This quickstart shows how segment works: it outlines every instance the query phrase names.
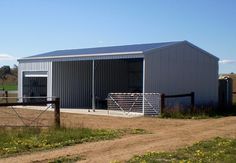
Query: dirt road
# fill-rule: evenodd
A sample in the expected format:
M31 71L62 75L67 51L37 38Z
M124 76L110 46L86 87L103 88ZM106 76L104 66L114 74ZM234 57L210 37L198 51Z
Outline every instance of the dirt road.
M96 162L103 163L118 160L124 161L136 154L142 154L148 151L167 151L186 146L202 140L219 136L224 137L231 137L236 138L236 117L229 117L216 119L194 120L175 120L141 117L143 118L131 118L133 119L99 116L94 116L70 114L63 113L62 116L62 120L65 126L66 125L77 127L104 128L142 128L151 132L153 134L135 135L127 136L120 139L111 140L96 142L81 144L54 150L38 152L2 159L1 158L0 162L23 162L42 161L46 159L52 159L60 156L73 155L82 155L87 159L80 162Z

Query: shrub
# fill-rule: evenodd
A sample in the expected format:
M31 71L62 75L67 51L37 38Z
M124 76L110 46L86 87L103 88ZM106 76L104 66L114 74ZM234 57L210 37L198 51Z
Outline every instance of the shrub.
M216 111L216 109L208 107L196 107L192 109L190 108L186 108L178 106L176 106L174 107L165 108L164 110L164 113L161 114L161 117L164 118L169 118L186 119L200 119L212 117L219 117L219 116Z

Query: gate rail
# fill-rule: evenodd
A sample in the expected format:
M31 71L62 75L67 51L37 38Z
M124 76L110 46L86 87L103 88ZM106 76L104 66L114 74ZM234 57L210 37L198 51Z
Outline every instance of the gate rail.
M8 107L10 106L13 110L18 118L22 121L25 126L31 126L32 123L36 121L39 117L51 107L54 106L54 122L56 127L60 127L60 99L58 98L54 98L56 99L41 101L36 101L26 102L23 100L23 102L4 103L0 103L0 110L2 106L3 107ZM22 117L18 114L18 112L12 107L15 106L39 106L37 105L48 105L41 113L40 111L40 113L35 119L31 121L30 125L26 125L23 120L23 119L27 119ZM42 98L46 98L47 99L49 97L40 97L42 100ZM30 99L32 97L27 97L27 99ZM25 96L23 99L26 99ZM52 104L50 105L47 104ZM35 98L34 96L33 98Z
M165 100L169 98L179 98L186 97L190 97L191 105L191 111L192 113L195 106L195 93L193 92L192 92L185 94L181 94L169 95L161 94L161 113L164 113L165 105Z
M130 114L131 113L141 113L145 115L155 115L160 113L160 108L161 94L157 93L113 93L109 93L108 96L107 100L108 102L108 110L116 110L121 111L126 115ZM144 106L144 111L143 109ZM144 98L143 96L144 94Z

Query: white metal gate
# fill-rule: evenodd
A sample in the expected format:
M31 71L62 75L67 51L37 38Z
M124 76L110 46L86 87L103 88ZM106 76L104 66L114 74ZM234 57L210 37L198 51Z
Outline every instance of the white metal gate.
M143 98L143 93L109 93L108 96L108 110L119 110L124 112L124 114L135 113L142 113L145 115L155 115L160 114L161 99L161 95L158 93L144 93L144 97Z

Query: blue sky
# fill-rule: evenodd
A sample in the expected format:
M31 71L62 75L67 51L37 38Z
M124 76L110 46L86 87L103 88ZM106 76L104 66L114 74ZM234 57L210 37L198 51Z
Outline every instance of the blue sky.
M27 56L55 50L62 49L81 48L90 47L144 43L148 43L168 41L187 40L213 54L220 58L220 73L236 72L236 0L135 0L23 0L19 1L13 0L0 0L0 66L8 64L12 65L17 63L15 59Z

